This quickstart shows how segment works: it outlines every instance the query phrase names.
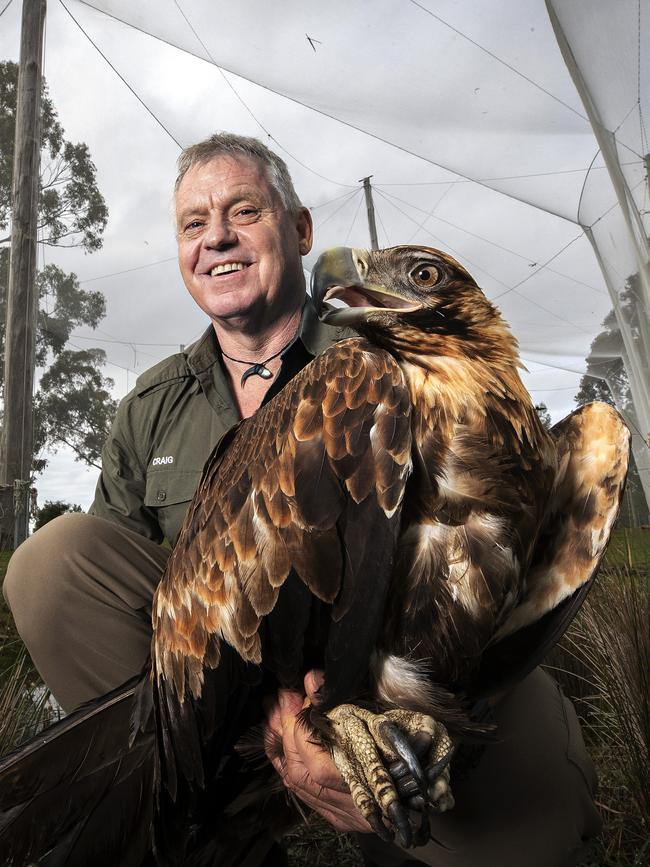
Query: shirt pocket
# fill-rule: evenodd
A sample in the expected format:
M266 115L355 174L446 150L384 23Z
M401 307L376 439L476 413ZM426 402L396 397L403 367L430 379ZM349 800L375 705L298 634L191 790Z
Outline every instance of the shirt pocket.
M154 512L166 538L173 544L176 540L179 533L190 502L198 486L202 470L183 470L166 467L160 470L148 473L146 481L145 505Z

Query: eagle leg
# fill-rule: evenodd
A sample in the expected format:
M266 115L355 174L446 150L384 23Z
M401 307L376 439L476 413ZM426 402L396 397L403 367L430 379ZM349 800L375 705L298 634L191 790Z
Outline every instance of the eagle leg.
M333 759L349 788L356 806L377 834L384 839L392 838L383 821L396 831L399 843L404 847L423 845L429 838L428 810L442 812L452 807L454 802L449 785L449 761L454 748L444 726L424 714L403 710L390 710L380 715L348 703L338 706L326 714L332 726L332 753Z

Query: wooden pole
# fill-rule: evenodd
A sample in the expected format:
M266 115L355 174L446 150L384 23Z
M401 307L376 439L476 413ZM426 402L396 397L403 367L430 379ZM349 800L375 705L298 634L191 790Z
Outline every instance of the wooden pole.
M375 218L374 206L370 181L371 176L362 179L364 186L364 191L366 203L371 246L372 250L379 250L377 235L377 232Z
M35 331L38 300L35 289L40 152L40 128L43 42L46 7L46 0L23 0L20 60L18 79L13 182L10 266L7 306L5 354L4 416L0 483L13 489L14 546L20 544L27 536L29 512L29 483L31 472L33 441L32 396L33 392Z

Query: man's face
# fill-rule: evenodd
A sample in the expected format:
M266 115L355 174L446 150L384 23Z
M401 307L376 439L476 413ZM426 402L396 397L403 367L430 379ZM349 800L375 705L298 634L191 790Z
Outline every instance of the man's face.
M222 321L274 316L297 309L304 296L304 278L301 259L311 248L311 217L304 208L297 217L290 216L284 208L279 194L267 179L262 166L254 159L220 156L207 163L195 165L183 177L176 194L176 215L180 270L188 290L201 309L214 321Z

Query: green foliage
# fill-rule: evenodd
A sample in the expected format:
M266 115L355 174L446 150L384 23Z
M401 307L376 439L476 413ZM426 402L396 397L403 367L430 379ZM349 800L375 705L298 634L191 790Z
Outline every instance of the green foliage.
M117 402L111 398L109 389L114 385L111 379L103 377L99 369L105 359L104 350L90 349L83 351L62 350L57 356L41 380L34 404L35 438L35 452L45 449L56 450L57 445L64 444L71 447L77 460L81 460L100 469L101 450L117 408Z
M35 278L39 301L37 324L35 359L37 367L46 367L49 352L56 356L61 352L74 329L80 326L95 328L105 316L106 304L104 295L99 291L88 291L81 288L74 273L67 274L53 264L46 266ZM0 390L3 386L4 376L4 356L6 313L6 302L9 274L9 249L0 249Z
M60 353L74 328L82 325L95 328L104 317L106 309L105 297L98 291L88 291L80 288L76 275L72 273L66 274L55 265L48 265L38 274L36 282L41 303L38 315L38 325L36 355L36 362L40 367L45 364L48 350L55 354Z
M105 315L105 298L101 292L82 290L75 274L67 274L55 265L48 265L37 276L38 310L35 355L36 365L45 369L35 399L34 450L51 449L65 443L72 448L78 459L99 467L101 446L107 434L116 406L110 395L112 380L102 377L100 370L106 356L101 350L73 351L64 349L72 333L79 326L96 328ZM90 252L100 248L108 214L106 205L96 183L96 172L86 145L67 141L53 105L43 84L41 123L41 169L39 203L39 237L46 245L79 246ZM0 62L0 232L7 230L8 234L0 240L6 244L11 238L11 198L18 66L11 62ZM4 350L7 294L9 277L9 248L0 248L0 392L4 381ZM42 472L47 462L42 459L34 459L34 472Z
M54 107L43 83L41 122L41 167L38 228L41 240L48 245L82 246L88 251L100 249L108 215L106 204L96 184L96 169L90 158L87 146L83 143L74 144L66 140ZM7 235L0 239L0 243L10 240L11 205L18 66L11 62L0 62L0 231L8 231Z
M60 500L52 501L47 500L42 507L36 511L36 518L34 527L34 531L39 529L52 520L57 517L64 514L73 512L78 513L82 512L81 506L64 502Z

